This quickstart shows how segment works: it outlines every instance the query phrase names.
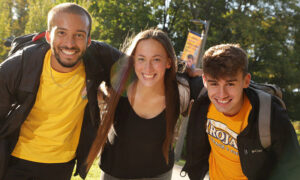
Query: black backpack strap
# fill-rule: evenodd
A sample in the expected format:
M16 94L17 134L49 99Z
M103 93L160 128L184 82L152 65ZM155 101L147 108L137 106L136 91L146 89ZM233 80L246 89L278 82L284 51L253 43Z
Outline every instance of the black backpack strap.
M10 56L15 53L15 52L24 48L28 46L33 44L38 43L38 40L45 40L45 31L43 32L30 34L24 35L17 37L13 40L11 44L11 48L8 54L8 56Z
M261 90L255 89L253 89L257 92L259 99L259 110L258 123L259 135L261 144L263 147L265 149L271 145L271 95Z

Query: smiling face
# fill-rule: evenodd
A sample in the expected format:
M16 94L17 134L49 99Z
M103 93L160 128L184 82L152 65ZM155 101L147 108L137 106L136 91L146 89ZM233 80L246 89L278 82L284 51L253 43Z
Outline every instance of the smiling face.
M162 44L157 41L153 39L145 39L147 40L142 40L137 44L134 55L134 64L135 72L138 78L138 83L140 83L145 86L149 87L158 86L163 86L164 84L164 77L166 70L166 69L171 67L170 62L170 60L166 51Z
M90 37L88 36L89 26L89 22L87 17L81 15L69 13L64 13L63 12L56 14L53 18L53 25L50 31L46 31L46 38L51 46L52 53L51 58L51 67L60 72L69 72L75 69L79 63L83 56L85 52L87 47L90 45L91 41Z
M204 85L207 89L209 98L219 112L221 112L225 115L230 116L232 116L238 113L243 105L243 89L248 87L250 82L251 76L249 73L244 76L242 72L238 72L235 76L216 79L212 78L210 75L206 74L203 75L203 81Z

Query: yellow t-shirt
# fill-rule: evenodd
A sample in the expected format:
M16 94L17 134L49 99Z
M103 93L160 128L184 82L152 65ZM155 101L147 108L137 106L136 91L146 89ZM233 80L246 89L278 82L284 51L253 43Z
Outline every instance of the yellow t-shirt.
M225 180L223 179L238 180L247 179L247 177L243 174L241 166L240 161L237 144L237 137L248 124L248 117L252 107L246 95L244 95L244 101L243 106L239 113L234 116L227 116L220 112L219 113L212 103L210 104L207 116L206 132L207 132L211 149L209 160L209 173L210 179L215 180Z
M85 70L82 62L74 71L67 73L60 73L51 68L50 63L51 50L49 50L45 56L43 68L40 80L40 84L35 103L27 118L21 127L19 139L13 152L12 155L19 158L35 162L46 163L63 163L74 159L79 140L85 107L88 101L80 96L85 86Z

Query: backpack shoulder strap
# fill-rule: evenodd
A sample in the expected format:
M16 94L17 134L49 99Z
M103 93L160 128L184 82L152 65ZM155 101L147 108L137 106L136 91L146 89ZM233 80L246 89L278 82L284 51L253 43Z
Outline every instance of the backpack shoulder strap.
M253 89L257 92L259 99L259 106L258 125L260 141L264 149L265 149L271 145L271 129L270 131L271 125L271 95L261 90L255 89Z
M17 37L13 40L11 44L11 48L8 54L8 56L10 56L15 53L15 52L24 48L28 46L40 42L37 40L44 40L45 42L45 30L44 32L28 34Z

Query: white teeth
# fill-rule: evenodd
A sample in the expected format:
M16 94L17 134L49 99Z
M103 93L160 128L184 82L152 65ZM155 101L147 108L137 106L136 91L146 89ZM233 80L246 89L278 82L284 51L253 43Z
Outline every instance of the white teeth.
M223 100L218 100L218 102L224 104L229 102L229 100L225 101L226 100L221 101Z
M143 74L144 77L147 78L153 78L155 76L153 75L147 75Z
M68 55L72 55L75 54L75 51L62 50L63 53Z

